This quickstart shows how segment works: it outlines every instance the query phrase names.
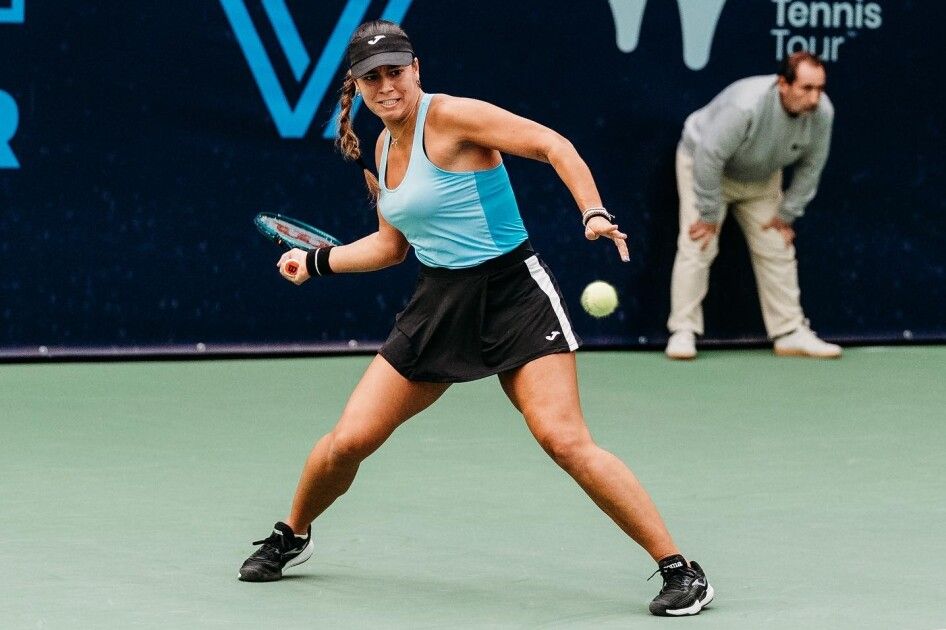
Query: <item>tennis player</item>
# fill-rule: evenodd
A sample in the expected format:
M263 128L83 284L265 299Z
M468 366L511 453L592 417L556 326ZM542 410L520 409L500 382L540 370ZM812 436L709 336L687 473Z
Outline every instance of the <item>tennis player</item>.
M283 570L306 561L312 553L311 523L351 486L360 463L380 446L398 426L436 401L452 383L498 375L501 386L541 446L583 489L599 507L656 560L665 584L649 610L656 615L695 615L714 597L700 565L687 562L676 547L651 499L630 470L619 459L595 444L583 419L577 383L575 351L580 342L571 325L560 291L548 268L531 247L501 155L506 153L550 163L573 195L588 239L610 238L622 260L629 260L625 237L602 204L591 173L572 145L552 130L481 101L423 92L411 41L400 27L384 20L360 25L347 47L349 72L342 88L339 145L346 158L360 160L360 147L349 118L355 92L360 92L367 108L381 119L385 126L375 146L378 180L365 171L378 200L378 231L350 244L307 252L296 249L284 254L277 265L285 278L299 285L313 276L376 270L402 262L411 246L422 266L417 288L391 333L357 385L334 429L318 441L305 464L290 512L239 570L242 581L280 580Z

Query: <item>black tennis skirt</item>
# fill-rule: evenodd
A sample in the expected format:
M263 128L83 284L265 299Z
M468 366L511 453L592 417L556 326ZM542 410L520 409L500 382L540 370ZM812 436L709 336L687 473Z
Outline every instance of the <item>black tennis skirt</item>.
M437 382L458 382L474 380L515 368L544 355L577 350L581 342L573 330L562 295L550 271L526 241L512 251L473 267L460 269L433 268L422 265L415 292L405 309L397 315L395 326L379 352L397 371L410 380Z

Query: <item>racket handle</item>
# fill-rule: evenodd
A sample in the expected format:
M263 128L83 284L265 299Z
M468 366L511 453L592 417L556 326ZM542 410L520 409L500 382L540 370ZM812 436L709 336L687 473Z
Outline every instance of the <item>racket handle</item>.
M285 270L287 274L291 276L295 276L299 269L299 264L293 260L289 260L285 265Z

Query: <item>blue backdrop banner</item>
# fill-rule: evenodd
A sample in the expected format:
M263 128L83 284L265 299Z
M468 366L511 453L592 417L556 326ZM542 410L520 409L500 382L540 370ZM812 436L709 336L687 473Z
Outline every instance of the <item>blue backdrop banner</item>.
M378 223L358 170L341 159L332 142L345 43L360 21L382 17L401 23L414 40L425 90L484 99L553 128L572 140L594 173L606 204L628 235L633 261L622 265L610 243L585 241L573 200L548 165L516 158L505 160L533 243L556 273L579 333L591 345L656 345L666 339L670 276L678 226L673 156L684 118L737 78L773 72L785 54L806 48L828 60L828 91L837 110L832 148L819 193L797 225L802 303L815 328L827 338L869 340L946 339L946 214L944 206L944 99L938 67L943 44L920 34L946 19L946 4L903 0L617 0L605 1L242 0L160 3L0 1L0 355L88 352L90 348L124 352L372 347L384 339L414 286L416 259L382 272L319 279L295 288L274 270L279 251L256 234L251 219L261 210L293 215L347 241L372 232ZM705 303L708 339L761 340L764 336L751 267L737 226L727 223ZM597 321L583 313L577 299L584 285L599 278L616 285L622 302L614 315ZM353 118L362 141L372 147L381 125L362 107Z

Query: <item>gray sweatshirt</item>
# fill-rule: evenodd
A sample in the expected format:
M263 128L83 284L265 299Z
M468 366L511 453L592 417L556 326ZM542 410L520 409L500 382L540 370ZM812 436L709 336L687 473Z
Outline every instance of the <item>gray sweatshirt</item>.
M694 158L694 184L698 210L703 221L716 223L720 221L724 207L721 195L721 176L743 182L765 182L779 169L795 163L794 174L779 211L780 218L789 223L803 215L805 207L815 195L821 173L828 155L834 111L828 95L822 95L817 109L813 112L792 117L782 107L776 83L777 75L766 75L742 79L727 87L707 105L690 115L685 123L680 146Z

